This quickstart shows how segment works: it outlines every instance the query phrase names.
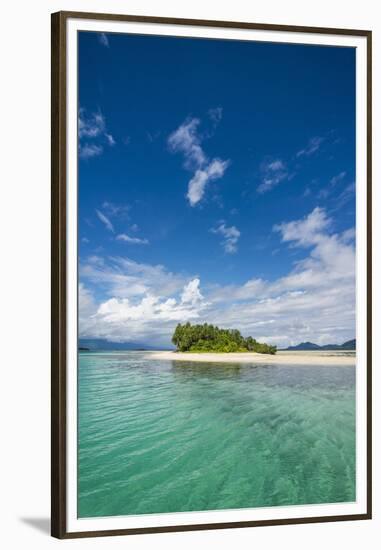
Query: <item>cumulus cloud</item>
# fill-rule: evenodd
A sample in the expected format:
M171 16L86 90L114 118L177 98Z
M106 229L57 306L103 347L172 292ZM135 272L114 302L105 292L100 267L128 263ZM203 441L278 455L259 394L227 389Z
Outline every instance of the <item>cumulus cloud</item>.
M276 225L273 230L279 234L282 242L294 247L309 249L307 256L302 260L298 261L287 275L273 281L254 279L241 286L232 285L214 289L213 293L207 297L210 302L218 304L214 318L219 310L224 306L224 322L232 325L237 324L245 332L253 331L261 339L281 345L294 344L307 339L322 344L333 342L342 342L355 336L355 250L353 242L354 229L350 228L342 233L332 233L332 222L323 209L315 208L309 215L302 219ZM256 324L259 320L267 323L260 327Z
M191 206L195 206L203 198L208 182L219 179L223 176L229 164L229 160L222 160L218 158L209 159L201 146L201 137L198 132L198 128L200 124L200 120L196 118L190 118L183 122L168 138L168 144L169 148L172 153L182 153L184 157L184 168L195 173L189 182L188 187L187 197ZM222 116L222 110L219 115Z
M161 345L165 343L168 345L175 324L198 319L205 306L202 295L199 289L199 279L194 279L185 284L179 298L160 296L154 293L154 289L147 287L146 291L137 299L133 297L118 298L114 297L104 301L96 308L90 292L82 285L80 291L80 307L82 311L80 317L80 336L85 337L105 338L112 341L145 340L149 338L150 343L155 342Z
M198 317L198 312L191 307L187 308L183 303L179 303L173 298L163 300L156 296L150 295L146 295L137 305L132 304L128 298L120 299L113 298L101 304L96 313L95 317L101 319L101 321L119 326L125 322L138 321L144 326L144 325L153 321L178 321L187 320Z
M331 222L332 221L328 218L324 209L316 207L309 215L301 220L286 222L274 226L274 230L280 232L284 242L288 242L293 241L296 246L309 246L317 243L321 239L322 235L328 228Z
M193 278L189 283L184 286L181 296L181 304L189 304L194 307L198 305L203 303L204 299L203 295L201 294L200 287L200 278Z
M167 345L178 321L210 322L226 328L238 328L245 335L251 335L259 340L285 346L307 340L321 344L341 342L355 337L355 262L354 227L335 233L333 222L324 209L316 208L303 218L280 223L273 226L282 246L300 248L303 258L291 265L289 272L275 280L268 280L254 275L242 284L218 285L205 284L197 275L190 276L170 272L163 266L138 263L128 258L113 258L89 257L80 267L80 336L105 338L115 341L137 340ZM95 299L92 293L94 287L101 298Z
M239 230L234 226L227 226L225 222L221 222L216 228L212 228L211 231L212 233L222 235L223 239L222 243L221 243L226 253L232 254L237 252L237 245L239 238L241 234Z

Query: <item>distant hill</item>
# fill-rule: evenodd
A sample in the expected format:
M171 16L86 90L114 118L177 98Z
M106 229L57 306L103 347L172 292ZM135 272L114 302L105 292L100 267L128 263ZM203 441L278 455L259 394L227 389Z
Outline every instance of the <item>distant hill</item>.
M305 350L303 351L312 350L316 350L320 349L320 346L316 344L309 342L304 342L294 346L289 346L286 350L294 351L295 350Z
M295 346L290 346L282 351L307 351L320 350L325 351L323 350L329 351L352 350L356 350L356 338L351 340L347 341L342 344L330 344L322 346L309 342L304 342L299 344Z
M340 349L355 350L356 350L356 339L352 339L342 344Z
M128 350L134 351L133 350L167 350L170 348L165 348L158 346L154 346L147 345L143 343L127 342L111 342L104 339L79 339L78 345L80 350L85 351L109 351L113 350L117 351Z

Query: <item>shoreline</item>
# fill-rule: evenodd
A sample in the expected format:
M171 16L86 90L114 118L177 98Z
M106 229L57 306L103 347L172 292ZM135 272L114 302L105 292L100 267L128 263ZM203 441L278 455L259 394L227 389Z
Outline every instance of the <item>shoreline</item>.
M274 355L262 354L252 352L230 353L197 353L166 351L145 351L147 359L160 360L168 360L190 362L223 363L265 364L272 365L317 366L356 366L356 355L351 355L347 352L335 352L343 355L334 355L335 351L318 352L310 351L288 352L278 352Z

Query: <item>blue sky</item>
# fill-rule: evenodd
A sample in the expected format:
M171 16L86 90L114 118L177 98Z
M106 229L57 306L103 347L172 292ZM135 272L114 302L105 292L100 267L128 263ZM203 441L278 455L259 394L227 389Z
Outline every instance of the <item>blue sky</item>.
M279 44L79 32L79 231L80 253L80 335L119 341L152 342L166 346L178 321L209 322L240 329L244 333L282 346L307 340L323 343L342 341L355 337L354 280L355 174L355 52L353 48Z

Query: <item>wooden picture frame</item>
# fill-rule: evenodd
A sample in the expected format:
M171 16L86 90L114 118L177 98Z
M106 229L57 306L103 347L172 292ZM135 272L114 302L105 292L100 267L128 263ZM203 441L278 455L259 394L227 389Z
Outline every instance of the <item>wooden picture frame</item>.
M262 526L371 519L372 501L372 416L371 323L372 318L371 241L371 184L372 150L371 127L372 91L372 31L238 22L200 20L92 13L60 12L52 14L52 221L52 278L51 311L52 319L51 344L52 348L51 425L52 446L51 497L51 535L59 539L146 533L251 527ZM68 250L67 229L67 184L68 178L67 97L70 84L67 71L68 21L106 23L115 22L170 26L175 37L178 28L199 29L219 29L278 32L306 36L345 37L364 40L366 50L365 86L366 92L366 159L366 187L363 191L366 202L366 252L366 346L366 452L366 503L362 512L343 514L284 517L280 518L250 520L158 525L122 528L70 530L67 517L68 459L67 439L69 427L68 420L68 397L67 393L68 371L67 340L68 335L67 298L68 273L67 268Z

